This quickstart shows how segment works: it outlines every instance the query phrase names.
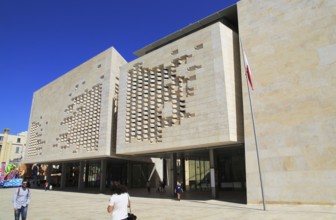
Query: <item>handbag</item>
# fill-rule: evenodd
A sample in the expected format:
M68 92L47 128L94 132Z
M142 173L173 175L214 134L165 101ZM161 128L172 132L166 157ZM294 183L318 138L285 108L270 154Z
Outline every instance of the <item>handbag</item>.
M138 217L131 212L131 208L130 207L130 212L128 214L127 220L136 220L137 218Z
M128 213L128 215L127 220L136 220L137 218L137 216L132 213Z

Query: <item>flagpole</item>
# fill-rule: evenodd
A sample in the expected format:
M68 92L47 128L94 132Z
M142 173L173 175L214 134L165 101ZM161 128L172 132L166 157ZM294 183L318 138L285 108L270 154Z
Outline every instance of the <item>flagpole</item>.
M246 66L245 59L243 59L244 61L246 81L247 85L248 93L249 98L250 106L252 121L253 128L254 134L255 143L256 149L257 158L259 174L261 189L263 205L263 210L265 211L266 209L264 195L263 185L261 169L260 164L259 154L258 143L257 139L256 132L255 124L253 107L252 100L250 92L249 81L246 70ZM242 51L243 49L243 56L244 54L244 50L242 44L242 43L240 40Z

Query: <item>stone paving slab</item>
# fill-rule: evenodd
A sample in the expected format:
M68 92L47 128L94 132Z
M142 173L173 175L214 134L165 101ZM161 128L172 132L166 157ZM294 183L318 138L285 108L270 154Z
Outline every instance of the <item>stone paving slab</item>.
M317 206L301 205L297 206L271 205L267 205L267 210L263 211L261 206L231 203L215 200L183 200L179 201L165 197L166 198L149 198L132 196L131 192L132 211L138 216L138 220L167 219L182 219L189 220L202 219L221 220L225 219L232 220L320 220L336 220L336 206ZM110 215L107 213L106 209L110 195L104 194L83 193L56 191L46 191L38 189L30 189L32 193L32 201L28 211L28 220L91 220L110 219ZM0 189L0 220L9 220L14 219L12 202L15 188Z

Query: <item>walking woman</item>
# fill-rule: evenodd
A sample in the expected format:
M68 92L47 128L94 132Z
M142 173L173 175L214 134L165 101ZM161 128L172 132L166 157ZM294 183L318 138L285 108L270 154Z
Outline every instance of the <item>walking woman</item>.
M120 220L127 219L128 215L128 207L129 209L131 205L130 202L130 198L126 187L118 183L113 183L111 188L112 194L111 199L110 197L109 203L107 209L108 213L112 213L112 215L111 220Z

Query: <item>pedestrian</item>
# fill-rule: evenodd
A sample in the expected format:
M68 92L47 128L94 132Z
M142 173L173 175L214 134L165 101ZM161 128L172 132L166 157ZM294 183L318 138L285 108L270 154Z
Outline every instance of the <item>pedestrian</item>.
M49 188L49 184L48 181L45 181L45 190L46 192Z
M30 203L31 197L31 193L28 187L27 186L27 180L23 180L22 185L22 186L16 189L14 195L13 204L14 202L14 212L15 220L19 220L21 215L22 219L22 220L26 220L27 216L28 208L28 204Z
M125 186L118 183L113 183L111 189L112 195L109 201L107 208L108 213L112 213L111 220L118 220L127 219L128 217L128 208L131 208L130 199L130 197Z
M177 183L176 187L175 192L177 194L177 198L179 202L180 200L181 194L183 191L181 184L177 182Z

